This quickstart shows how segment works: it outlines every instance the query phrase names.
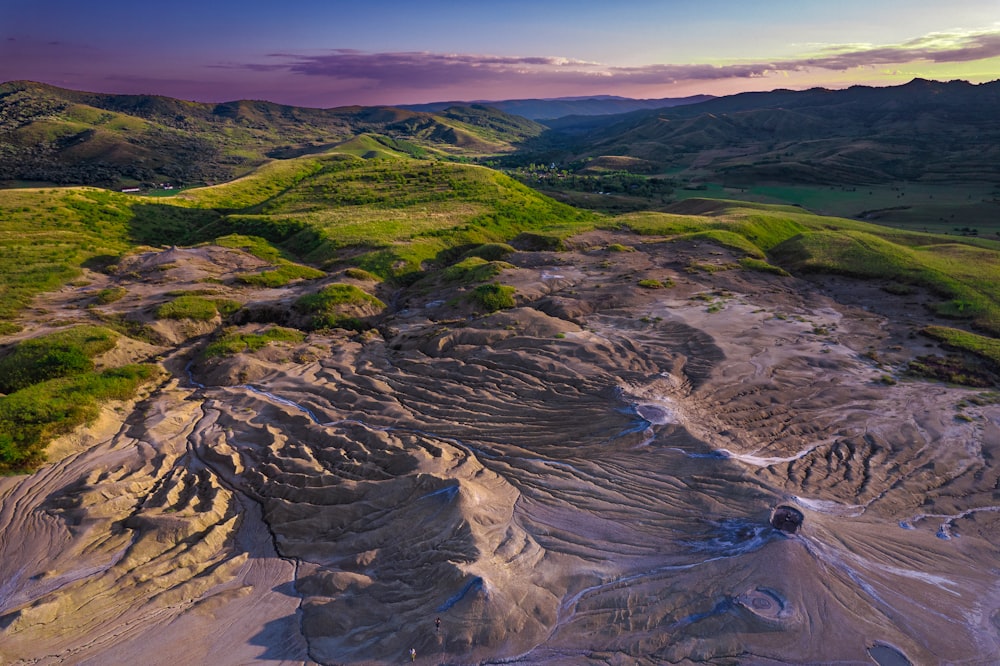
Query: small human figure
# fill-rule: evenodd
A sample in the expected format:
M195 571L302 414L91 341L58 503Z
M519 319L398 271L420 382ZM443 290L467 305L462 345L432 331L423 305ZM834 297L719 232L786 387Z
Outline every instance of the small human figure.
M435 623L436 631L440 631L441 621L440 616L435 619Z
M415 661L416 653L416 652L415 648L410 648L409 653L410 658L411 662Z

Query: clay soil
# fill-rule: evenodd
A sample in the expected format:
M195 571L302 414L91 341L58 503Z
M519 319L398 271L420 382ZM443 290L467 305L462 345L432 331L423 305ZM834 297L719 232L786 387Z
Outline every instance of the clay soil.
M908 377L908 360L943 351L917 331L934 320L923 307L927 294L890 295L879 285L832 277L810 281L741 269L725 248L598 231L573 239L569 252L519 252L498 280L517 288L518 307L489 315L475 314L466 287L428 281L381 297L392 305L367 333L313 333L302 344L276 343L255 353L206 361L197 350L221 323L156 322L150 313L166 291L211 287L274 319L310 284L266 291L233 286L232 275L254 268L254 259L228 249L173 250L141 256L128 269L46 297L26 317L26 335L50 325L119 314L156 327L158 338L121 346L114 361L158 359L172 376L136 404L109 406L99 423L53 445L49 464L33 475L0 479L0 663L382 664L415 661L426 664L901 663L995 663L1000 657L1000 585L995 570L1000 537L1000 410L991 392ZM773 528L768 519L779 504L801 511L803 523L793 534ZM116 283L128 288L126 299L91 308L94 290Z

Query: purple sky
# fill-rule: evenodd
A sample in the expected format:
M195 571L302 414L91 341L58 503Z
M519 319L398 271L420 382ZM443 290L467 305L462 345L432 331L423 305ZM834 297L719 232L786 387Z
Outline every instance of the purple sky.
M153 93L206 102L248 98L319 107L602 94L649 98L817 86L842 87L856 83L883 85L903 83L914 77L984 81L1000 79L1000 12L997 0L842 0L835 2L770 0L765 3L729 0L636 0L555 2L512 0L495 3L444 0L343 2L337 0L209 2L132 3L116 0L89 3L65 0L0 0L0 80L31 79L76 89L123 93Z

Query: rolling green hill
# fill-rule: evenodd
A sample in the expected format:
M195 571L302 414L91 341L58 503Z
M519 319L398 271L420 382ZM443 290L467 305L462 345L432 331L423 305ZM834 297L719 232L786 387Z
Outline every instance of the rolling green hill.
M257 236L282 245L295 256L325 267L349 258L351 262L383 277L403 278L449 250L494 241L508 241L526 230L564 235L593 223L594 215L558 203L501 174L485 167L411 158L398 151L369 160L352 153L383 144L360 136L352 141L347 152L271 161L248 175L222 185L188 190L169 198L138 196L91 188L33 188L0 190L0 316L5 322L2 334L16 329L9 322L41 292L56 289L77 275L81 266L97 257L115 258L138 244L161 245L198 243L235 233Z
M32 82L12 82L0 85L0 181L103 186L107 187L175 185L222 181L248 173L271 157L287 158L331 150L362 133L381 136L391 150L449 157L499 153L511 150L513 144L540 133L544 128L536 123L486 107L456 107L434 114L382 107L300 108L259 101L238 101L219 104L202 104L163 97L142 95L110 95L72 91Z

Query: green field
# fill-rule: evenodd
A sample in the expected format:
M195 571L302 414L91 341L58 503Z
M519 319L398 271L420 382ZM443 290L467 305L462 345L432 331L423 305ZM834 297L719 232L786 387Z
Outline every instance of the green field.
M989 184L949 185L917 183L847 187L792 185L759 185L742 188L724 187L716 183L705 183L694 189L677 188L672 199L714 198L800 206L812 212L824 215L861 219L896 228L952 235L977 235L983 237L1000 237L1000 190Z

